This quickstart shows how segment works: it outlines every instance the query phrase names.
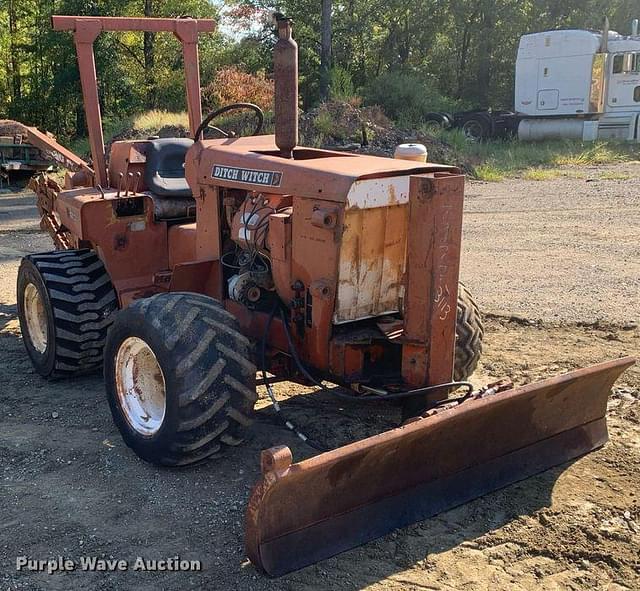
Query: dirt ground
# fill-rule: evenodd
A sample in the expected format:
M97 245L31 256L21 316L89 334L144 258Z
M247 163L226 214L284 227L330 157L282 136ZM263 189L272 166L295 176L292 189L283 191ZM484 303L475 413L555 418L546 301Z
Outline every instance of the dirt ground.
M277 444L289 444L297 459L310 453L279 425L268 403L261 398L254 438L246 445L202 466L179 470L164 470L142 463L124 445L111 421L100 375L50 383L36 376L24 351L16 315L14 285L21 255L50 248L49 239L38 232L32 195L3 195L0 203L0 589L178 589L305 590L309 589L432 590L527 590L594 589L621 591L640 589L640 367L630 369L617 384L609 404L610 443L590 455L280 579L269 580L255 572L243 553L243 511L252 483L257 479L259 450ZM507 375L522 383L625 354L640 356L640 163L574 171L554 180L469 184L466 208L463 277L485 313L486 351L474 381L480 383ZM334 446L392 425L397 411L379 407L360 409L317 392L289 399L300 387L284 383L276 388L289 414L313 436ZM18 573L14 563L21 554L34 558L97 556L126 559L179 557L202 560L202 572Z

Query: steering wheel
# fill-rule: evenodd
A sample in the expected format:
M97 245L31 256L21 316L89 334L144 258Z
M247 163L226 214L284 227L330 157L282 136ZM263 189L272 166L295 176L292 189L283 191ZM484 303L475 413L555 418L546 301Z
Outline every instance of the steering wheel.
M204 129L210 128L216 131L226 138L231 138L236 136L233 132L227 132L215 126L210 125L212 120L230 111L237 110L248 110L253 111L257 120L256 126L250 135L258 135L262 131L264 119L264 113L257 105L250 103L235 103L225 106L208 114L199 126L194 135L194 142L203 138Z

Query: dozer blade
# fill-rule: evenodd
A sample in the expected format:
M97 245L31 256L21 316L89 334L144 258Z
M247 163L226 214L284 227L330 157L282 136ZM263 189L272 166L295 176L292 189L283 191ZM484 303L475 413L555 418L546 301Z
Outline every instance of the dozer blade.
M605 417L608 394L617 377L635 361L629 357L582 369L539 382L478 399L469 400L453 408L294 464L290 450L284 446L262 451L262 476L252 493L247 511L246 550L254 565L271 576L279 576L362 544L396 529L431 516L575 458L603 445L608 439Z

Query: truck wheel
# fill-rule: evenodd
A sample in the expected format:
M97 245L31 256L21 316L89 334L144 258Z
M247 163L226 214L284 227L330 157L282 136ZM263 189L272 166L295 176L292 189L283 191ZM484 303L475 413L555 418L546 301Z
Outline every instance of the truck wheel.
M487 114L483 113L469 116L462 125L462 130L467 140L475 142L480 142L489 139L491 135L491 119Z
M428 132L436 132L442 129L447 129L451 127L451 123L449 119L445 113L433 112L425 114L423 121L423 125L424 129Z
M102 262L92 250L64 250L32 255L23 258L18 272L17 289L17 303L20 326L27 352L37 372L45 378L57 378L91 371L100 367L108 327L112 321L112 314L118 306L115 292Z
M479 310L470 293L464 285L460 283L459 287L457 307L456 342L454 372L454 381L464 381L474 373L482 353L482 344L484 332Z
M187 465L203 460L229 446L240 445L251 422L256 398L255 380L256 368L251 359L251 343L241 332L235 318L216 300L199 294L174 292L161 294L137 301L118 313L107 337L104 368L107 396L114 421L127 445L142 459L155 464L170 466Z

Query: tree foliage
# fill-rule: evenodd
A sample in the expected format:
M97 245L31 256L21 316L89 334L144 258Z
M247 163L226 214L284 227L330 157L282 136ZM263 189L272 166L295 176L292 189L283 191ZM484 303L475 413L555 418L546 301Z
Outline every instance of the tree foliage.
M79 78L71 34L52 31L49 22L51 14L150 16L190 16L219 18L222 4L227 24L224 32L200 37L202 85L211 87L219 70L231 67L254 74L271 72L271 52L275 40L270 14L277 10L295 19L294 34L300 46L301 93L305 107L315 105L326 92L327 79L330 85L329 96L345 98L350 93L363 95L370 102L389 102L401 109L404 102L417 113L439 105L512 107L515 55L520 34L555 28L600 28L603 14L609 15L612 28L625 33L638 8L637 0L336 0L329 3L314 0L23 0L0 0L0 115L37 125L64 137L85 133ZM99 36L95 46L101 104L105 118L120 118L151 109L179 110L185 108L180 44L169 34L112 33ZM325 45L323 54L322 5L332 4L330 63ZM332 68L328 78L321 68L322 57Z

